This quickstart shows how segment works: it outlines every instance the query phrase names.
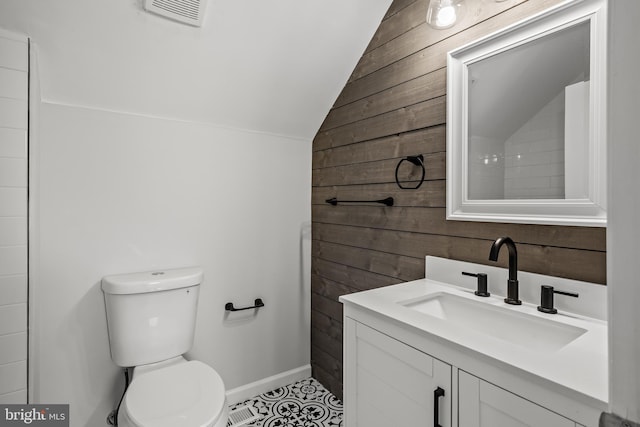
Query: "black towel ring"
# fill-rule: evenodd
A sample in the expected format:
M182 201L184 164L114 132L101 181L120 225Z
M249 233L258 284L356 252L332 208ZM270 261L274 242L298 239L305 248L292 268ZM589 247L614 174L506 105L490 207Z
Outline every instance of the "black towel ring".
M422 154L415 156L408 156L400 160L396 167L395 174L395 179L398 186L402 189L417 189L421 186L425 179L426 170L424 164L424 158ZM414 187L406 187L401 184L398 177L398 172L401 165L405 160L413 164L422 168L422 175L419 183Z

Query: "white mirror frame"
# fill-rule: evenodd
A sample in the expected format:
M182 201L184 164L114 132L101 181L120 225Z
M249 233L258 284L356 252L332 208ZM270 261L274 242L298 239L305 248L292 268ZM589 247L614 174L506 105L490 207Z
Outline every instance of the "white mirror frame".
M448 53L447 72L447 203L446 213L448 220L479 221L557 225L606 226L606 18L606 0L570 0ZM589 141L589 164L584 166L589 170L588 198L584 199L548 199L470 200L468 196L468 165L467 160L468 136L468 66L472 63L579 23L590 22Z

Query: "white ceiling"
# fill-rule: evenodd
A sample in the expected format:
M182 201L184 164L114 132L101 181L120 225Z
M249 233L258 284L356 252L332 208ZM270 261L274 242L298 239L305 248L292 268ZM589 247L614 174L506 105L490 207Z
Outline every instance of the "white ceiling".
M28 35L37 44L42 97L45 101L204 122L307 139L312 139L378 26L392 0L209 0L202 27L198 28L174 22L144 11L141 0L1 0L0 5L0 27Z

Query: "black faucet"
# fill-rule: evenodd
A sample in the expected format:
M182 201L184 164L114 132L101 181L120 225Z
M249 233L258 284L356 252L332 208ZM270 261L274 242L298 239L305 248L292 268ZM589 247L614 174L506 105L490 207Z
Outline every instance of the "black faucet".
M504 299L505 303L515 305L520 305L523 303L519 299L519 286L517 278L517 252L515 244L510 237L500 237L492 244L489 256L489 260L493 261L497 261L498 259L499 252L503 244L506 244L509 254L509 275L507 283L507 298Z

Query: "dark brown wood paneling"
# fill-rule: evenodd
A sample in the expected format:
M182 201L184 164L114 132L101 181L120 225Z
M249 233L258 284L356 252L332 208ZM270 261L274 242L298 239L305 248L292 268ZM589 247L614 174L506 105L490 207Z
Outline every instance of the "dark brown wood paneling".
M504 2L485 0L470 2L467 16L453 28L442 31L430 29L424 22L427 0L395 0L315 138L313 143L312 210L312 340L311 351L313 375L337 396L342 396L342 307L338 300L339 295L403 282L424 277L424 256L431 255L491 265L488 256L491 241L508 234L518 244L520 270L604 284L606 280L606 229L600 228L447 221L445 217L446 189L446 56L447 52L556 4L564 0L511 0ZM403 157L419 154L426 156L427 179L418 190L400 190L393 179L396 166ZM324 201L333 197L349 200L379 199L394 196L394 207L372 204L331 206ZM405 164L400 170L400 179L418 179L420 168ZM507 253L502 253L498 265L507 266Z
M312 285L312 292L329 300L336 302L338 301L339 296L348 294L359 291L359 289L334 281L329 278L321 276L316 274L312 274L311 287ZM320 305L314 305L315 309L320 309Z
M445 95L446 91L446 70L443 68L375 94L341 107L332 109L319 130L323 131L334 128L388 112L400 108Z
M369 52L387 43L411 29L424 23L427 9L427 1L423 0L406 0L404 1L395 1L369 44L365 52Z
M424 259L410 257L394 254L386 253L358 247L336 244L320 241L312 241L312 256L337 263L345 263L354 267L405 281L418 279L424 276Z
M343 386L342 382L329 372L328 372L321 366L316 363L312 363L312 376L320 382L339 399L342 400L343 392ZM317 347L312 347L312 350L316 348Z
M442 125L400 134L350 145L313 152L313 168L317 169L394 158L399 158L412 155L442 152L446 151L446 126Z
M313 345L321 349L332 357L337 360L341 360L342 356L343 346L341 337L330 336L332 335L326 331L321 329L314 323L311 329L311 338Z
M529 244L582 249L592 251L604 251L606 243L604 228L594 227L571 227L536 225L450 221L445 220L445 208L407 207L397 206L389 207L361 205L345 205L333 206L326 204L312 205L312 222L317 223L329 223L383 229L492 240L500 236L509 235L517 244Z
M357 122L326 131L319 132L314 139L313 146L314 151L341 146L428 127L444 124L446 115L445 98L444 96L402 108Z
M538 12L559 3L564 0L530 0L498 15L451 37L446 38L441 34L432 35L432 41L442 40L426 48L422 48L425 44L420 42L418 46L413 46L414 53L388 65L375 72L349 82L338 97L333 107L338 107L384 90L446 66L446 56L447 52L478 38L485 36ZM425 30L431 34L436 31L425 26ZM458 27L454 25L452 29L444 31L450 31Z
M427 6L427 0L421 0L417 6L413 5L411 12L420 13L421 23L409 28L405 32L374 49L365 53L359 62L351 76L350 80L356 80L372 73L386 66L414 53L419 50L438 43L454 34L462 32L475 26L480 28L477 24L502 12L525 0L514 0L507 2L497 2L493 0L484 0L472 2L466 2L471 12L466 14L461 21L451 28L446 30L435 31L428 26L425 21ZM420 18L416 17L415 19L407 20L410 25ZM384 30L386 21L379 27ZM401 32L396 29L395 34ZM377 34L384 31L378 31Z
M331 376L335 378L342 378L342 364L341 359L337 359L332 356L328 353L314 345L313 344L311 354L312 352L312 364L320 368L325 371Z
M487 259L493 239L483 239L418 233L327 224L314 223L314 238L321 241L359 247L365 247L376 251L421 259L427 251L430 255L489 265L497 265ZM519 268L526 271L600 283L605 280L606 253L599 251L588 251L544 245L518 244ZM508 267L507 254L501 254L497 266Z
M405 8L419 0L395 0L390 6L387 12L384 17L383 22L387 20ZM375 39L375 34L374 37Z
M349 265L337 263L319 258L313 258L312 265L313 274L318 276L327 278L337 283L340 283L359 290L366 290L403 282L402 280L376 273L356 268Z

